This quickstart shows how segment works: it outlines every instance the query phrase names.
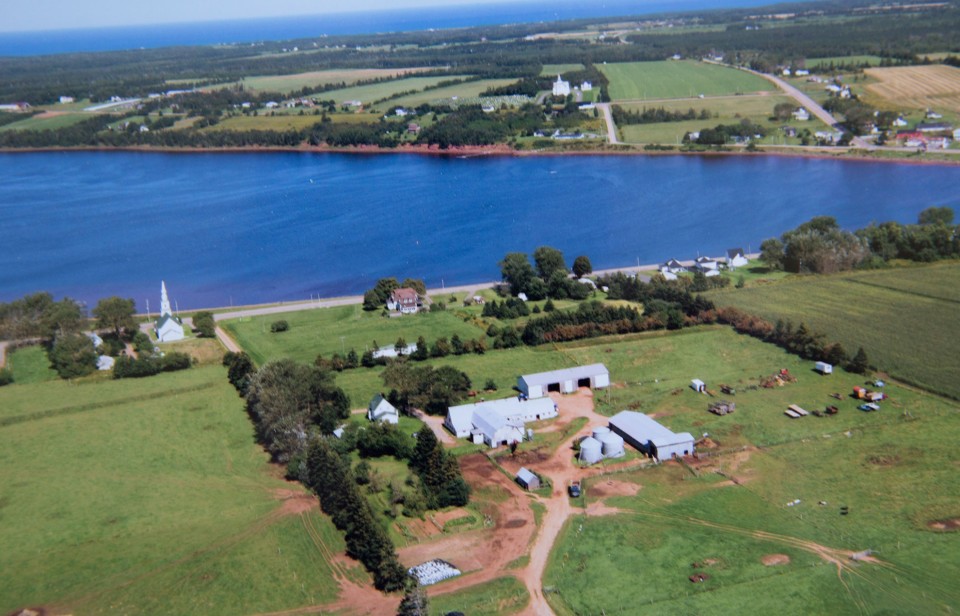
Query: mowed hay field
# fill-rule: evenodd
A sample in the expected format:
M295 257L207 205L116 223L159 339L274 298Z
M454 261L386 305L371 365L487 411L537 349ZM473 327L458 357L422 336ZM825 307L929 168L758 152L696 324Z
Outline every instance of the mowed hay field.
M694 98L701 94L709 96L732 95L762 91L771 91L776 88L769 82L757 76L732 68L691 61L660 61L607 64L598 67L610 81L609 91L613 101L683 98Z
M463 79L464 75L452 75L450 76L412 77L380 83L356 86L325 92L317 96L324 100L333 100L339 103L354 100L362 101L365 105L369 105L376 101L405 92L416 91L422 91L425 87L434 86L440 82L452 79ZM391 101L391 105L398 104Z
M273 611L334 601L339 590L324 551L342 553L344 544L328 519L319 512L316 499L298 486L283 481L254 440L253 428L222 367L213 365L146 378L115 381L99 375L71 383L59 380L33 384L15 384L0 388L0 565L0 614L30 606L47 608L58 614L231 614Z
M918 109L932 108L960 113L960 68L943 65L896 67L866 69L866 74L878 81L865 86L870 93L880 97L892 105L912 107Z
M812 330L825 333L828 339L841 342L848 353L854 353L860 345L864 347L872 364L881 370L929 390L960 398L960 349L956 335L960 325L960 264L946 263L926 267L825 276L792 278L775 284L715 292L709 295L718 305L733 305L772 321L782 318L791 320L795 326L804 321Z
M360 81L382 78L390 78L402 75L413 74L433 69L427 68L414 67L401 69L372 69L331 70L307 72L288 75L267 75L246 77L241 82L245 89L257 91L271 91L285 93L298 91L305 87L310 88L332 84L344 83L350 86ZM211 86L212 90L223 86Z

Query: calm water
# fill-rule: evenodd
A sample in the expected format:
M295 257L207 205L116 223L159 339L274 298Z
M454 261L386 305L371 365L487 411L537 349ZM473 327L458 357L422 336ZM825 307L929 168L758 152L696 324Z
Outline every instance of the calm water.
M248 20L35 32L0 33L0 56L29 56L84 51L103 51L174 46L287 40L332 35L426 30L515 23L530 23L584 18L714 9L733 6L744 7L767 5L769 0L622 0L607 0L600 2L573 0L557 0L550 2L535 0L527 2L424 8Z
M960 212L960 167L928 166L778 158L612 157L474 158L290 153L220 154L75 152L0 154L0 219L3 223L0 245L0 302L42 289L93 303L103 295L133 297L142 310L148 297L155 307L160 280L164 278L181 309L360 293L381 276L422 277L430 285L471 283L499 278L497 263L507 251L530 251L543 244L559 247L571 262L577 254L589 254L595 269L722 253L729 247L757 248L759 242L820 214L834 215L848 229L887 219L914 223L918 212L931 205L949 205Z

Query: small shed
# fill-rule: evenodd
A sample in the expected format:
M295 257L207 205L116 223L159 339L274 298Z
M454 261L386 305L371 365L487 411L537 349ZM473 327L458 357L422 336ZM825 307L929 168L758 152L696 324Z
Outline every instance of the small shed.
M706 389L705 383L699 379L693 379L691 382L691 388L696 392L701 393L705 393Z
M833 369L832 365L826 362L818 361L815 365L815 370L823 375L832 374Z
M520 486L527 490L532 490L539 489L541 485L539 477L524 467L521 467L517 473L515 480Z

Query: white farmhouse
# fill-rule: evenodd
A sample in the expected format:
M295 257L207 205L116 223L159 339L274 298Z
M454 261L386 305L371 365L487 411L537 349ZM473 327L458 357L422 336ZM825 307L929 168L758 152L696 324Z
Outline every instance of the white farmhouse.
M399 412L393 405L388 402L382 394L377 394L371 401L368 406L367 418L372 422L377 421L383 422L395 425L399 423Z
M749 261L748 261L742 248L727 249L727 265L729 270L734 270L738 267L742 267L747 265Z

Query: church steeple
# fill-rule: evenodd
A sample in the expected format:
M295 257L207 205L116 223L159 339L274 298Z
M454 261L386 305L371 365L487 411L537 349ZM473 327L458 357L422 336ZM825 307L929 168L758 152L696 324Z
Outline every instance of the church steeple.
M173 316L167 292L165 285L165 281L161 281L161 295L160 316L161 318L165 315Z

